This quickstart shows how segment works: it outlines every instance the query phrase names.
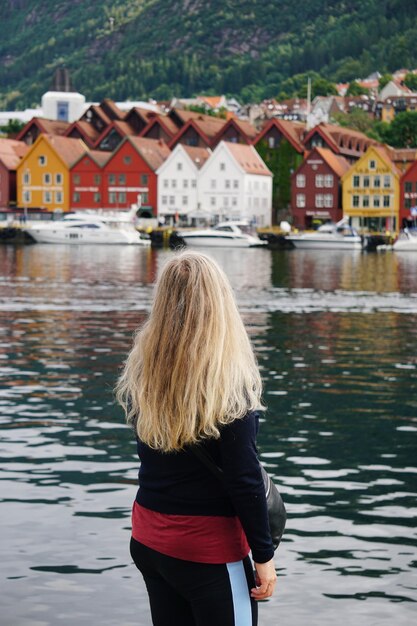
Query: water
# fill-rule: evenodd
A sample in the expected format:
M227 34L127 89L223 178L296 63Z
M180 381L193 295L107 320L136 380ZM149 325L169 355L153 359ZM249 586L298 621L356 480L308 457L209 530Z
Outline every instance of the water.
M261 364L268 410L258 439L262 458L281 489L288 506L288 530L275 558L279 576L275 598L260 607L260 625L312 626L341 624L405 626L414 623L417 596L415 570L417 562L416 538L417 330L417 255L329 253L294 251L274 252L262 250L212 251L229 276ZM152 281L158 268L172 252L129 248L37 246L18 248L0 247L0 486L1 576L0 624L7 626L92 626L145 626L150 624L145 589L128 556L131 504L134 497L137 466L134 442L112 397L112 386L135 329L149 310Z

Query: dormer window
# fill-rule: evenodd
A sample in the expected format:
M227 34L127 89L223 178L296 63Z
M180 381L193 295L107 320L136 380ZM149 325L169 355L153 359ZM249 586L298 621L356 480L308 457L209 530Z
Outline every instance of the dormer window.
M376 161L374 160L370 160L369 163L369 169L372 170L376 169Z
M45 166L47 163L47 159L45 155L40 155L38 158L38 164L41 166Z

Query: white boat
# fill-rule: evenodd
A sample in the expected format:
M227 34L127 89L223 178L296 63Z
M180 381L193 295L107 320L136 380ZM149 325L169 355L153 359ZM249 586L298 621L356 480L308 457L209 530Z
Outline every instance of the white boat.
M417 252L417 230L412 230L405 228L400 234L398 238L395 242L392 247L394 251L399 252L403 252L408 251Z
M206 229L179 231L178 235L185 242L187 246L210 247L238 247L240 248L265 246L267 242L260 239L257 234L246 221L229 221L218 223L215 227Z
M343 220L337 224L331 223L322 225L315 232L306 232L298 234L290 234L286 236L286 239L292 242L295 248L306 249L336 249L340 250L345 249L349 250L362 249L363 245L361 237L354 228Z
M38 243L90 244L123 244L149 246L151 242L148 237L144 237L135 229L133 211L123 212L119 214L91 211L86 210L65 215L63 219L46 222L32 222L25 226L24 230Z

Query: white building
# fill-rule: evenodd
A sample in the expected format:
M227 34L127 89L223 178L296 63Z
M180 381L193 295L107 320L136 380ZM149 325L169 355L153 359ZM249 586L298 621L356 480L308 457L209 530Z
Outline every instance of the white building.
M258 226L266 226L271 223L272 201L272 174L263 161L253 146L227 142L220 142L199 173L198 189L199 201L202 212L210 215L210 221L215 222L226 220L247 220Z
M209 149L178 144L157 171L158 179L158 217L162 217L168 222L172 222L177 215L182 222L195 223L210 216L203 215L199 203L198 184L199 172L212 153Z

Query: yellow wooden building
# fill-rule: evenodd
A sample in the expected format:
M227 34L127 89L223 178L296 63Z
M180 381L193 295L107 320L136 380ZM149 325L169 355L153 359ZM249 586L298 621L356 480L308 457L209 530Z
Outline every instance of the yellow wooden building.
M352 225L359 229L381 232L397 232L399 228L399 200L400 188L399 183L401 174L383 147L371 145L365 153L342 177L342 197L343 215L351 220Z
M49 211L59 210L66 212L70 210L70 169L73 163L89 150L82 140L53 135L41 134L37 139L18 166L16 179L17 189L17 205L25 209L41 209Z

